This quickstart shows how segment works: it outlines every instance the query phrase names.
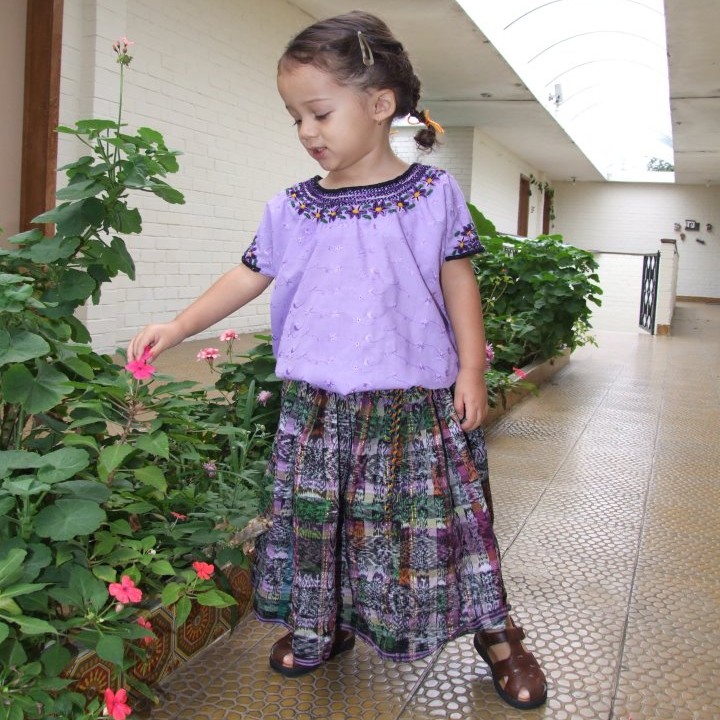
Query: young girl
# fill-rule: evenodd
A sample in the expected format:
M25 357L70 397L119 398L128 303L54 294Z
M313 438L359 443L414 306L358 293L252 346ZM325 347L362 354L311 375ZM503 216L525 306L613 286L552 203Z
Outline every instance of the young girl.
M354 646L356 632L387 658L406 661L424 657L458 636L473 632L475 648L490 667L497 692L514 707L533 708L546 701L546 681L535 659L522 645L523 631L508 618L493 523L482 422L487 412L484 329L480 299L469 256L483 251L457 183L446 171L420 164L407 165L392 152L389 140L392 119L409 116L426 125L415 135L419 146L431 149L441 128L418 109L420 85L404 49L380 19L360 11L315 23L292 40L278 65L278 88L303 145L326 173L289 188L269 201L256 236L239 264L168 324L148 326L131 341L127 356L133 361L150 345L152 357L234 312L265 290L272 280L271 323L278 375L285 379L281 416L268 471L275 481L270 530L259 540L255 574L255 609L260 619L284 624L291 631L271 648L270 666L287 677L300 676Z

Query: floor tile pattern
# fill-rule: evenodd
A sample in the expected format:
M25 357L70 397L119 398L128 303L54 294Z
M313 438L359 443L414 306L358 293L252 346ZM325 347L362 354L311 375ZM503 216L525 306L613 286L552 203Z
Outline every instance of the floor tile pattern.
M463 720L471 718L551 718L555 720L712 720L720 717L720 530L720 379L716 360L720 355L720 305L680 303L670 338L628 333L598 333L598 346L578 349L570 363L535 396L522 401L487 431L498 537L503 553L503 569L516 621L527 629L528 641L548 673L549 697L546 707L524 713L508 707L496 696L488 670L476 655L470 636L453 641L434 657L414 663L394 664L380 660L363 642L310 676L284 681L266 665L270 644L285 631L247 618L234 632L176 671L162 686L165 697L152 719L251 720L294 718L301 720Z

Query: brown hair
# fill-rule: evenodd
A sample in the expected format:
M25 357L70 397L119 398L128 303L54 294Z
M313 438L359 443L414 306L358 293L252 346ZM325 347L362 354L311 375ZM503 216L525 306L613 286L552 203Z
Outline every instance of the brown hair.
M392 89L395 95L396 105L395 118L409 115L426 125L425 113L418 110L421 82L414 72L407 53L384 22L372 14L360 11L353 12L320 21L308 27L290 41L278 64L279 70L294 63L308 64L333 75L339 83L354 86L361 90L376 89ZM429 125L420 129L415 136L415 141L421 148L431 149L437 141L435 128ZM367 65L363 45L363 41L368 49L372 61Z

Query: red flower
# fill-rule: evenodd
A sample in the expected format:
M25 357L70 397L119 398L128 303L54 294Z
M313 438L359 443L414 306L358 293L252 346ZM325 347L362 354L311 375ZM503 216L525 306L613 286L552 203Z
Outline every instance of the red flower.
M132 579L126 575L122 575L120 583L111 583L109 586L109 594L121 603L125 604L141 602L142 597L142 591L136 587Z
M127 693L124 688L120 688L117 692L113 692L110 688L106 688L104 695L105 705L103 714L111 716L115 720L123 720L132 713L132 709L127 704Z
M187 520L188 516L171 510L170 514L177 520Z
M215 569L213 564L211 564L199 561L195 561L192 565L193 568L196 572L199 578L203 580L209 580L214 573Z
M152 625L146 618L142 617L138 617L137 620L138 625L152 632ZM155 638L154 636L146 636L141 638L141 642L146 646L152 644Z
M524 379L527 377L527 373L523 371L523 370L519 368L513 367L513 371L516 376L520 379Z
M147 362L150 356L151 349L148 345L144 350L143 354L139 359L129 362L125 365L125 369L132 374L134 378L142 380L151 377L156 372L156 368Z

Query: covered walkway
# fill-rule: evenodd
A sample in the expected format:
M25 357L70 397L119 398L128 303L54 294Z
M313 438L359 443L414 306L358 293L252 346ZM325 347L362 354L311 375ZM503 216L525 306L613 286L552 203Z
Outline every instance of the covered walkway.
M518 405L488 431L497 531L504 557L504 572L515 619L529 630L530 643L549 674L548 706L528 712L515 711L496 697L488 671L474 651L470 636L452 643L434 657L410 664L381 662L363 642L311 675L288 681L268 669L269 646L283 631L247 618L236 631L175 672L161 686L167 695L153 720L280 720L404 720L504 718L709 720L720 717L720 541L720 382L717 360L720 355L720 305L678 304L671 338L629 333L598 332L599 348L582 348L542 392Z

